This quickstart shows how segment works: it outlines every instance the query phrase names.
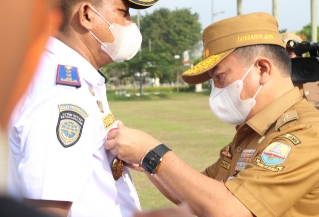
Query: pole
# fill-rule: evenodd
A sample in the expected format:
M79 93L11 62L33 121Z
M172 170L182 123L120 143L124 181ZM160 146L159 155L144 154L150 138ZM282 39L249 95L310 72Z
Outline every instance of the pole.
M242 0L237 0L237 15L242 15Z
M276 19L277 21L278 19L278 0L273 0L272 11L273 15Z
M142 69L141 67L140 74L140 95L143 95L143 80L142 73ZM141 11L137 10L137 24L139 31L140 29L140 12ZM140 50L140 59L142 58L141 53L142 51L140 46L139 52Z
M311 41L313 42L317 42L317 27L318 29L317 24L317 0L311 0L311 33L312 31L311 36Z
M213 23L214 19L214 13L213 4L213 0L211 2L211 12L212 18L211 19L211 23Z
M143 95L143 74L142 76L143 73L141 69L140 78L140 95Z

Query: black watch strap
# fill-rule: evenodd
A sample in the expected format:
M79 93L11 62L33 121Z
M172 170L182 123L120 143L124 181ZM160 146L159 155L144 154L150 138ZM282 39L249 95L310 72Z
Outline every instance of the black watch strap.
M162 157L169 151L171 151L171 149L170 149L163 144L159 144L161 145L156 146L153 150L149 151L144 157L141 163L141 165L146 171L152 175L154 175L157 171L162 161Z
M160 157L161 158L169 151L171 151L171 149L170 149L166 146L163 144L161 144L157 146L151 151Z

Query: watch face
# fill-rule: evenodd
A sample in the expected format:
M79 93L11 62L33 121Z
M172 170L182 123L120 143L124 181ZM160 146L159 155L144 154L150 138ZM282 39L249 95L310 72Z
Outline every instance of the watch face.
M148 152L144 158L142 163L142 167L146 170L151 174L153 174L155 170L159 164L161 160L161 158L160 158L153 153L152 152Z

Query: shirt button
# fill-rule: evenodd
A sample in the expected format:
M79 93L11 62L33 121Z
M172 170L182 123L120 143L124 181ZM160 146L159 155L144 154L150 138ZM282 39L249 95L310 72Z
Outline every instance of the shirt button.
M240 146L239 145L236 149L238 153L242 152L242 147Z

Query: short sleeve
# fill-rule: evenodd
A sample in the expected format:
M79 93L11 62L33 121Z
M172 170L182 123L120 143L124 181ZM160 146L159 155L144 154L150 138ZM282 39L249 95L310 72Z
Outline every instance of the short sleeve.
M31 199L41 199L65 201L74 201L81 195L91 176L93 170L92 161L92 147L95 142L92 129L98 129L94 125L90 118L90 114L85 112L89 108L82 104L80 99L76 98L72 89L64 89L60 87L56 87L37 96L27 107L18 119L14 126L19 138L22 155L22 159L19 163L18 172L23 197Z
M226 182L226 186L251 212L257 216L284 216L285 213L298 203L311 204L311 201L319 201L318 194L312 194L314 189L318 189L319 171L319 163L318 152L313 150L318 150L318 143L308 135L315 133L311 128L306 130L294 133L295 139L300 139L300 143L295 142L295 144L284 138L277 138L259 149L256 155L247 166L245 170L240 172L237 177ZM311 209L307 209L307 205L303 205L306 209L302 211L304 216L314 216L314 212L318 214L318 210Z

